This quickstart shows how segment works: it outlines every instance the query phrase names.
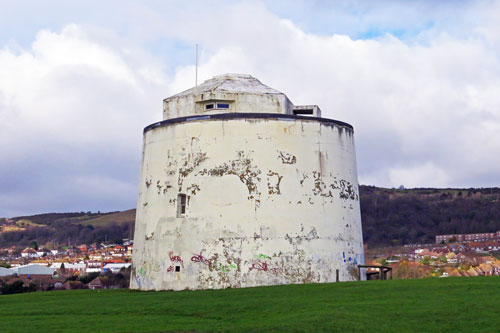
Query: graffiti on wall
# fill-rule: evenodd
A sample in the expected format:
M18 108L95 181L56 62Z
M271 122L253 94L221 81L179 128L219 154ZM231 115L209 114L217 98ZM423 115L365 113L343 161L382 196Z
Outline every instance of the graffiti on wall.
M218 262L214 259L206 259L200 251L200 254L193 255L190 260L195 263L200 263L207 266L211 270L223 272L228 272L231 270L237 269L237 265L231 263L229 264L223 264L219 262Z
M343 263L356 265L365 263L364 262L364 255L362 254L346 254L346 253L344 250L341 255L339 254L340 259L344 262Z

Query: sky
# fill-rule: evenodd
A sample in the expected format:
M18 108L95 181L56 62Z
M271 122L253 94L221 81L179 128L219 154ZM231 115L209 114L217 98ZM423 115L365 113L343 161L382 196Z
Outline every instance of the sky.
M8 217L48 212L91 211L114 211L135 208L142 146L142 129L162 118L162 99L194 86L195 44L199 45L199 82L224 73L251 74L267 85L285 93L294 104L318 104L324 117L348 122L355 128L359 184L389 187L491 187L500 185L500 1L326 1L304 0L244 1L69 1L0 1L0 189L0 216Z

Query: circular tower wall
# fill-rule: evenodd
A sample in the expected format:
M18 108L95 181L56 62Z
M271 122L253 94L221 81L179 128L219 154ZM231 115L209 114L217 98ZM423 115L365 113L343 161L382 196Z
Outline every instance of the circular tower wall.
M347 281L357 279L357 265L364 261L353 129L349 124L322 118L277 114L228 113L216 115L176 118L151 125L145 129L143 157L137 210L131 288L146 290L210 289L300 283Z

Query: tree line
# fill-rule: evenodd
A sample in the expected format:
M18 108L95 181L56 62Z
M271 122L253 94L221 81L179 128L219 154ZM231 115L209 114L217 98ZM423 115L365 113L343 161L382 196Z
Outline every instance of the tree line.
M364 242L371 246L381 246L417 243L433 243L437 234L452 234L486 232L495 232L500 230L500 188L462 189L403 189L389 189L360 185L360 201ZM39 246L43 244L52 244L56 246L69 246L105 242L120 243L122 239L133 237L134 222L122 223L111 223L105 226L85 225L82 221L113 213L101 213L81 212L79 213L55 213L13 218L19 220L25 218L44 227L30 227L23 231L4 232L0 236L0 248L14 245L28 247L36 242Z
M362 222L364 241L372 246L418 243L433 243L437 234L455 234L489 232L495 232L500 230L500 188L473 189L387 189L370 186L360 186L360 198Z

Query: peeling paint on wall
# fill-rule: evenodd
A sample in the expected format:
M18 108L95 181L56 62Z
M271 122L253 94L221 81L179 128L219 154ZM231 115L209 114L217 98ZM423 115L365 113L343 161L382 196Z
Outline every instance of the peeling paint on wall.
M335 282L337 268L341 281L355 279L353 267L364 260L363 256L358 189L354 155L354 144L350 129L344 128L340 135L337 127L304 120L293 126L286 120L287 131L276 131L284 126L281 120L240 120L226 121L202 121L181 123L155 128L145 133L145 148L142 184L139 193L131 288L147 290L161 290L204 289L297 283ZM177 218L177 196L180 192L187 195L186 213ZM262 133L275 133L261 141Z
M270 170L267 174L267 180L268 180L267 184L268 188L268 192L270 195L275 194L281 194L280 189L280 183L283 177L284 176L281 176L276 172Z
M279 156L278 157L282 162L284 164L296 164L296 156L293 155L287 152L282 151L278 151Z
M206 175L214 177L221 177L229 175L237 176L242 183L247 187L249 196L247 198L252 199L261 194L258 192L256 183L262 179L259 176L262 172L252 161L246 154L244 151L237 151L237 158L210 169L204 169L198 172L197 175L206 176Z

